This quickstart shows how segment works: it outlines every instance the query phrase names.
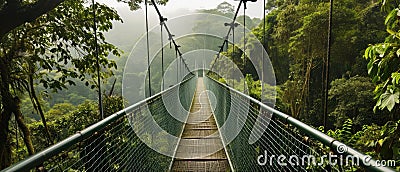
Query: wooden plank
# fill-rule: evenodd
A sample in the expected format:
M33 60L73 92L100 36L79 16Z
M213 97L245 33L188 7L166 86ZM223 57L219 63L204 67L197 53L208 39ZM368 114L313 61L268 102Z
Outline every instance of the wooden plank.
M203 81L203 78L199 77L197 83L197 88L194 97L194 101L183 132L182 137L177 149L176 156L173 163L171 171L230 171L230 167L222 143L214 117L205 89Z

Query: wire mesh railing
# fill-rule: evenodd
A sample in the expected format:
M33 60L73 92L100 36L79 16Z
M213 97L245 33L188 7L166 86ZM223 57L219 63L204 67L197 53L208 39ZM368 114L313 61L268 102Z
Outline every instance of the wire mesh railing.
M209 77L205 77L205 84L207 88L216 98L215 102L211 103L213 107L216 120L219 126L224 126L227 122L232 126L220 127L221 134L224 144L233 167L237 171L337 171L356 170L355 166L359 166L369 171L395 171L391 169L377 165L375 160L355 150L311 127L293 118L266 105L251 97L229 87ZM236 124L229 121L230 116L236 120ZM237 136L231 135L237 132Z
M37 169L41 171L169 171L174 158L170 154L176 151L179 137L183 130L184 122L176 119L186 119L192 100L196 86L196 76L191 76L181 83L112 115L76 134L4 170L5 171L31 171ZM351 155L351 162L358 162L360 166L370 171L393 171L392 169L374 165L377 163L372 159L368 159L368 165L365 160L367 156L322 133L317 130L250 97L208 77L204 77L205 86L209 91L208 95L227 155L228 160L234 171L345 171L349 168L348 164L342 164L344 159L348 160L346 156ZM162 132L152 132L142 129L151 126L154 121L162 128ZM166 140L161 137L167 133L175 136L176 140ZM162 152L156 151L152 148L155 144ZM336 164L332 164L331 157L335 159Z
M172 115L168 114L171 110L175 113L181 116L188 116L187 111L194 93L196 82L196 76L190 75L181 83L151 97L126 108L83 130L52 146L8 168L3 171L31 171L35 170L46 171L161 171L167 171L172 161L172 157L157 152L151 149L151 144L161 144L156 135L164 133L153 133L145 132L139 128L149 125L150 119L154 119L161 128L172 135L177 136L182 132L183 126L183 122L176 120ZM171 151L175 151L178 142L173 142L162 143L163 149ZM148 136L148 142L144 142L142 138ZM168 110L166 106L171 109Z

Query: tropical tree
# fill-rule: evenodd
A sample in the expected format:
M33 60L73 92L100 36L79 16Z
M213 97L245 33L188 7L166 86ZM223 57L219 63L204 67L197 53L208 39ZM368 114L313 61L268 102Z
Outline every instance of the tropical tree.
M329 114L330 123L334 124L336 128L340 128L346 120L350 119L353 121L354 129L361 130L363 125L369 125L374 124L383 125L389 120L388 116L386 112L380 112L374 115L373 108L375 103L373 97L374 97L373 92L376 84L371 83L369 78L356 76L347 79L345 78L337 79L331 82L331 87L329 91L329 99L331 112Z
M0 21L2 21L0 24L0 38L1 38L14 29L28 22L32 22L41 16L51 11L66 0L40 0L36 1L20 0L21 1L13 0L0 0ZM116 0L119 2L123 2L128 4L132 10L140 9L140 4L144 0ZM157 2L161 4L165 4L168 0L158 0Z
M378 84L375 90L377 102L374 108L384 109L386 108L390 111L394 110L394 108L397 113L400 107L396 104L400 103L400 59L399 61L400 53L400 29L399 22L400 10L398 5L393 5L394 2L389 1L388 3L384 1L382 8L386 11L390 11L387 16L385 21L386 29L389 35L385 40L385 42L370 45L365 51L364 57L369 61L367 66L368 70L368 74L372 77L372 81ZM392 11L388 10L392 8Z
M35 152L31 139L29 128L25 125L21 111L20 104L20 97L26 93L28 93L34 107L40 115L48 138L48 144L53 143L48 129L43 111L40 107L40 103L36 94L35 85L40 85L47 89L55 91L64 89L69 85L75 85L71 78L75 78L84 80L94 88L99 84L93 81L98 77L106 77L112 74L112 69L117 67L115 62L107 60L107 56L111 53L118 56L119 52L117 48L111 44L107 43L102 32L108 31L112 26L112 20L121 20L116 11L102 4L96 4L96 23L99 32L97 36L98 47L97 48L94 36L93 24L92 6L86 6L82 0L69 0L62 3L56 8L31 22L22 25L8 33L1 39L0 48L0 75L1 83L0 92L2 105L0 123L0 169L9 166L11 162L11 152L10 141L8 133L9 122L13 114L16 117L18 125L23 134L24 141L30 156ZM97 68L91 67L97 62L96 53L98 53L100 67L108 69L102 71L101 76L97 76Z

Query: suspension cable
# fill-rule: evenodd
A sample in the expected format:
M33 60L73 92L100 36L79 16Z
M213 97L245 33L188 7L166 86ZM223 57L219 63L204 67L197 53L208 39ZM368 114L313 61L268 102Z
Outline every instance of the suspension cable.
M262 37L263 41L262 47L263 47L261 54L262 52L262 60L261 71L262 69L261 78L261 94L260 96L262 102L263 97L264 85L263 87L264 79L264 50L265 48L264 47L266 43L265 34L265 21L266 13L265 15L266 4L266 0L263 0L263 33L262 31L263 35Z
M327 131L327 125L328 107L328 98L329 80L329 63L331 51L332 38L331 40L332 32L332 18L333 4L333 0L330 0L329 18L328 27L327 53L326 57L325 66L325 72L324 89L325 87L324 94L324 108L323 106L324 112L324 116L323 120L324 130Z
M163 85L165 85L164 82L164 49L163 34L163 27L164 21L167 19L162 17L162 20L160 22L160 31L161 39L160 37L161 43L161 60L162 76L162 91L163 91L165 86Z
M182 64L184 63L184 61L182 57L180 57L180 78L183 78L184 76L184 70L183 68L182 70L183 66Z
M153 96L152 95L151 90L151 73L150 60L149 43L148 22L148 5L147 0L145 0L145 19L146 25L145 23L146 27L146 36L147 52L147 63L149 78L148 76L149 92L149 97Z
M175 56L177 60L177 65L176 70L177 68L176 82L179 83L179 66L178 53L177 46L175 46Z
M243 16L244 14L243 21L243 44L244 42L243 51L243 71L242 71L245 76L244 75L243 88L243 93L246 93L246 75L245 71L246 61L246 23L245 25L246 21L246 8L247 10L246 2L248 1L244 1Z
M98 79L97 77L98 85L98 95L99 99L98 103L100 115L101 119L104 119L103 107L102 98L101 88L100 69L99 54L99 50L97 37L97 33L96 16L96 5L94 0L92 0L92 6L93 22L94 38L96 62L97 70Z
M232 73L234 74L234 69L235 65L234 61L233 57L234 59L235 45L235 32L234 30L235 26L233 26L232 31L232 51L231 55L232 59L232 71L233 69ZM232 86L234 89L234 81L235 83L234 75L232 75ZM234 22L233 24L235 24Z
M182 55L181 51L180 51L178 46L174 39L173 38L174 35L172 35L167 25L165 24L167 23L162 24L164 25L165 29L167 32L169 36L169 40L171 41L170 43L172 42L177 49L179 56L182 57ZM160 19L160 22L163 18L160 11L157 6L155 0L151 0L152 3ZM187 64L184 61L184 63L186 70L192 74L193 74L191 70L189 69Z
M235 23L237 17L242 3L243 3L244 0L241 0L239 3L238 7L237 8L234 16L231 23ZM225 44L226 43L228 42L224 40L221 46L220 45L220 49L218 53L219 55L223 50L223 48ZM218 58L220 57L218 55L207 74L211 71L212 71L213 68L217 59ZM229 27L228 31L225 38L228 37L232 29L233 31L233 28L231 27Z
M177 83L179 83L179 79L181 75L180 66L180 61L181 59L179 55L177 58L177 76L178 80Z

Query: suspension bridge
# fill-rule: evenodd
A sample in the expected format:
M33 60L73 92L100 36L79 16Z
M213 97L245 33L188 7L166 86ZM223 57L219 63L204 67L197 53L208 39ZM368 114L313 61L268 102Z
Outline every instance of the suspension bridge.
M3 170L4 171L29 171L33 170L46 171L344 171L348 158L351 157L351 162L368 171L394 171L390 168L377 165L376 161L368 156L313 128L288 115L283 113L264 103L217 80L212 75L212 70L203 68L192 72L183 59L183 55L166 24L166 19L162 15L155 2L151 0L160 18L160 25L166 29L169 39L174 46L176 53L176 57L182 66L181 73L186 70L182 80L175 85L153 95L151 91L151 82L148 83L150 93L148 97L106 118L38 153ZM230 26L226 37L228 37L237 25L235 22L239 9L243 3L245 9L247 0L241 0L232 22L224 25ZM329 163L327 157L334 157L336 163ZM228 42L226 38L221 47L220 54ZM293 161L288 157L297 157ZM147 18L147 1L146 3L146 20Z

